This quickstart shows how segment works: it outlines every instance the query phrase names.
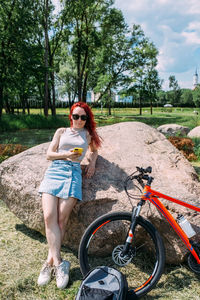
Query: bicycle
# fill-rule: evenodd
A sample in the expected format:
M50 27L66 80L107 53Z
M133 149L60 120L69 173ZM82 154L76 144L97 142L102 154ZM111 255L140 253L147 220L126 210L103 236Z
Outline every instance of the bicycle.
M180 226L167 209L158 198L162 198L196 211L200 213L200 208L188 203L163 194L150 188L154 178L148 175L152 170L151 166L145 169L137 167L136 171L126 178L124 183L124 187L129 199L138 199L137 207L133 207L132 212L120 211L104 214L92 222L88 227L82 237L79 248L79 259L81 271L84 277L92 268L101 265L105 265L114 267L118 269L127 276L130 292L134 298L139 298L143 296L153 289L159 280L164 270L165 260L165 248L161 237L157 229L147 220L140 216L142 206L148 201L154 205L167 220L185 244L189 251L188 260L188 265L195 273L200 274L200 244L193 241ZM130 183L139 190L140 195L134 194L127 189ZM135 185L135 180L139 185Z

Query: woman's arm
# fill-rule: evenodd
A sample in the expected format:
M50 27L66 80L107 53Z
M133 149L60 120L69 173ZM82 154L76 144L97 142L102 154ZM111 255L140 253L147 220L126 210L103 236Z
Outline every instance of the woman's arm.
M68 160L77 159L80 155L71 151L61 152L63 153L58 153L57 151L59 144L61 134L64 133L65 129L66 128L59 128L55 133L53 138L51 142L47 151L47 159L50 160L57 160L59 159L64 160Z
M89 163L86 168L86 178L89 178L93 176L95 172L96 161L98 156L98 152L97 149L93 143L91 142L89 146L89 158L88 156Z

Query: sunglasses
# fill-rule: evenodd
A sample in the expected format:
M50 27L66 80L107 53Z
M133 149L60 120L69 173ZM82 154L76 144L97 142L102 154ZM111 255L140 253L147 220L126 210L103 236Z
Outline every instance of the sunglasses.
M80 117L82 121L86 121L87 119L87 115L83 115L73 114L72 115L73 120L78 120Z

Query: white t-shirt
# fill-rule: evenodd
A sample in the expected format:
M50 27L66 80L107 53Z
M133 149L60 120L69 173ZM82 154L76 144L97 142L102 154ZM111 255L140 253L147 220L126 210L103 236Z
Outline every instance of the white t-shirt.
M85 155L89 145L91 141L91 136L90 136L88 131L84 128L79 129L75 129L70 127L71 128L66 128L66 130L61 134L58 148L57 152L62 153L60 152L68 151L76 147L80 147L83 148L83 152L81 156L77 159L79 162L83 159Z

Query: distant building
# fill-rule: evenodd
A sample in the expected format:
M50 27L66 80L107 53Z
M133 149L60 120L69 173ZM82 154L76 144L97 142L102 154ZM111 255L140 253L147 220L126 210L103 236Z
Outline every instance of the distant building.
M197 67L196 70L193 76L193 89L194 89L198 86L199 86L198 80L198 76Z
M127 96L123 97L118 94L116 94L115 101L119 103L132 103L133 99L133 96Z
M133 101L133 96L122 96L113 91L112 92L111 96L114 102L123 103L132 103ZM88 103L93 103L97 101L98 101L99 97L100 97L100 93L94 93L94 91L89 91L87 92L86 101ZM57 102L62 102L64 106L64 103L68 103L69 102L68 97L65 93L65 95L60 95L58 91L59 90L56 90ZM78 101L78 97L76 97L75 100L76 103Z
M95 102L97 101L100 95L100 93L96 93L96 94L92 91L88 91L87 94L86 100L88 103Z

